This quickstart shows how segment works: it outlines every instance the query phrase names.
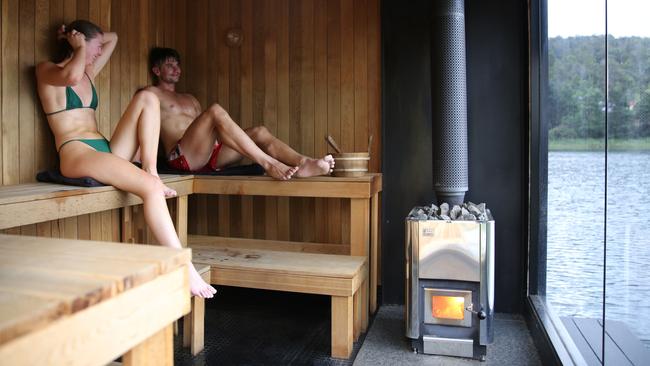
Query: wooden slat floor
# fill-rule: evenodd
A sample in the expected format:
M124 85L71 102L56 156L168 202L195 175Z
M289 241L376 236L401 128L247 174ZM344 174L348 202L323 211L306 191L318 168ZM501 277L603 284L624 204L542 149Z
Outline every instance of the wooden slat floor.
M628 365L638 366L647 365L650 359L650 352L632 332L628 328L623 322L618 321L608 320L605 326L605 341L604 364L621 366ZM588 365L601 365L603 355L602 348L603 324L602 319L569 317L560 317L566 328Z

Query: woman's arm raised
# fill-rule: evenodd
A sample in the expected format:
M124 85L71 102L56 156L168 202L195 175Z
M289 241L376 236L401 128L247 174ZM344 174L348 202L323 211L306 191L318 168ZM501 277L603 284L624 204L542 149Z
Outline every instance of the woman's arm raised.
M102 52L100 56L96 59L93 65L91 72L93 78L97 75L109 60L116 46L118 39L117 33L111 32L105 32L103 35Z
M36 75L39 81L50 85L59 86L68 86L75 85L83 78L85 69L86 47L86 42L83 34L74 30L65 36L73 49L73 54L70 60L62 67L48 61L39 63L36 68Z

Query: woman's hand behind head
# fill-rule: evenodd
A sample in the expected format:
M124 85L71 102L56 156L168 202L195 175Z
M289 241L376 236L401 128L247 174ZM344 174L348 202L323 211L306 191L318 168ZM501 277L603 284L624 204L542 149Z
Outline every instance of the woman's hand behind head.
M73 29L66 33L66 38L68 42L74 51L86 46L86 39L83 33L77 31Z
M65 24L62 24L57 30L57 40L62 40L66 38L66 32L65 34L66 28Z

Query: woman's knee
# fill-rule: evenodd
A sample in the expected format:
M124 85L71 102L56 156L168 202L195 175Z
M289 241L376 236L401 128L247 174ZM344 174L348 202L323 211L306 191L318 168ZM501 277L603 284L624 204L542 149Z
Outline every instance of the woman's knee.
M159 102L159 98L153 92L146 90L139 90L134 96L134 102L138 103L146 107L160 109Z

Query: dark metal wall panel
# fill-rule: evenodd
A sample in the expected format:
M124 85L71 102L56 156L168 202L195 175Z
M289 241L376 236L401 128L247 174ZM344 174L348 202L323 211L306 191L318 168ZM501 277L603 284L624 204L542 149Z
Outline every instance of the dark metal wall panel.
M466 1L466 27L469 146L469 190L465 200L487 203L496 220L495 307L498 312L521 312L525 290L527 242L528 120L528 19L527 1L505 0L500 2ZM432 187L431 158L437 149L432 144L430 54L431 4L426 0L410 1L408 7L396 0L383 0L382 5L383 97L383 154L384 192L382 254L382 290L384 303L404 303L404 218L412 206L430 203L435 199Z

